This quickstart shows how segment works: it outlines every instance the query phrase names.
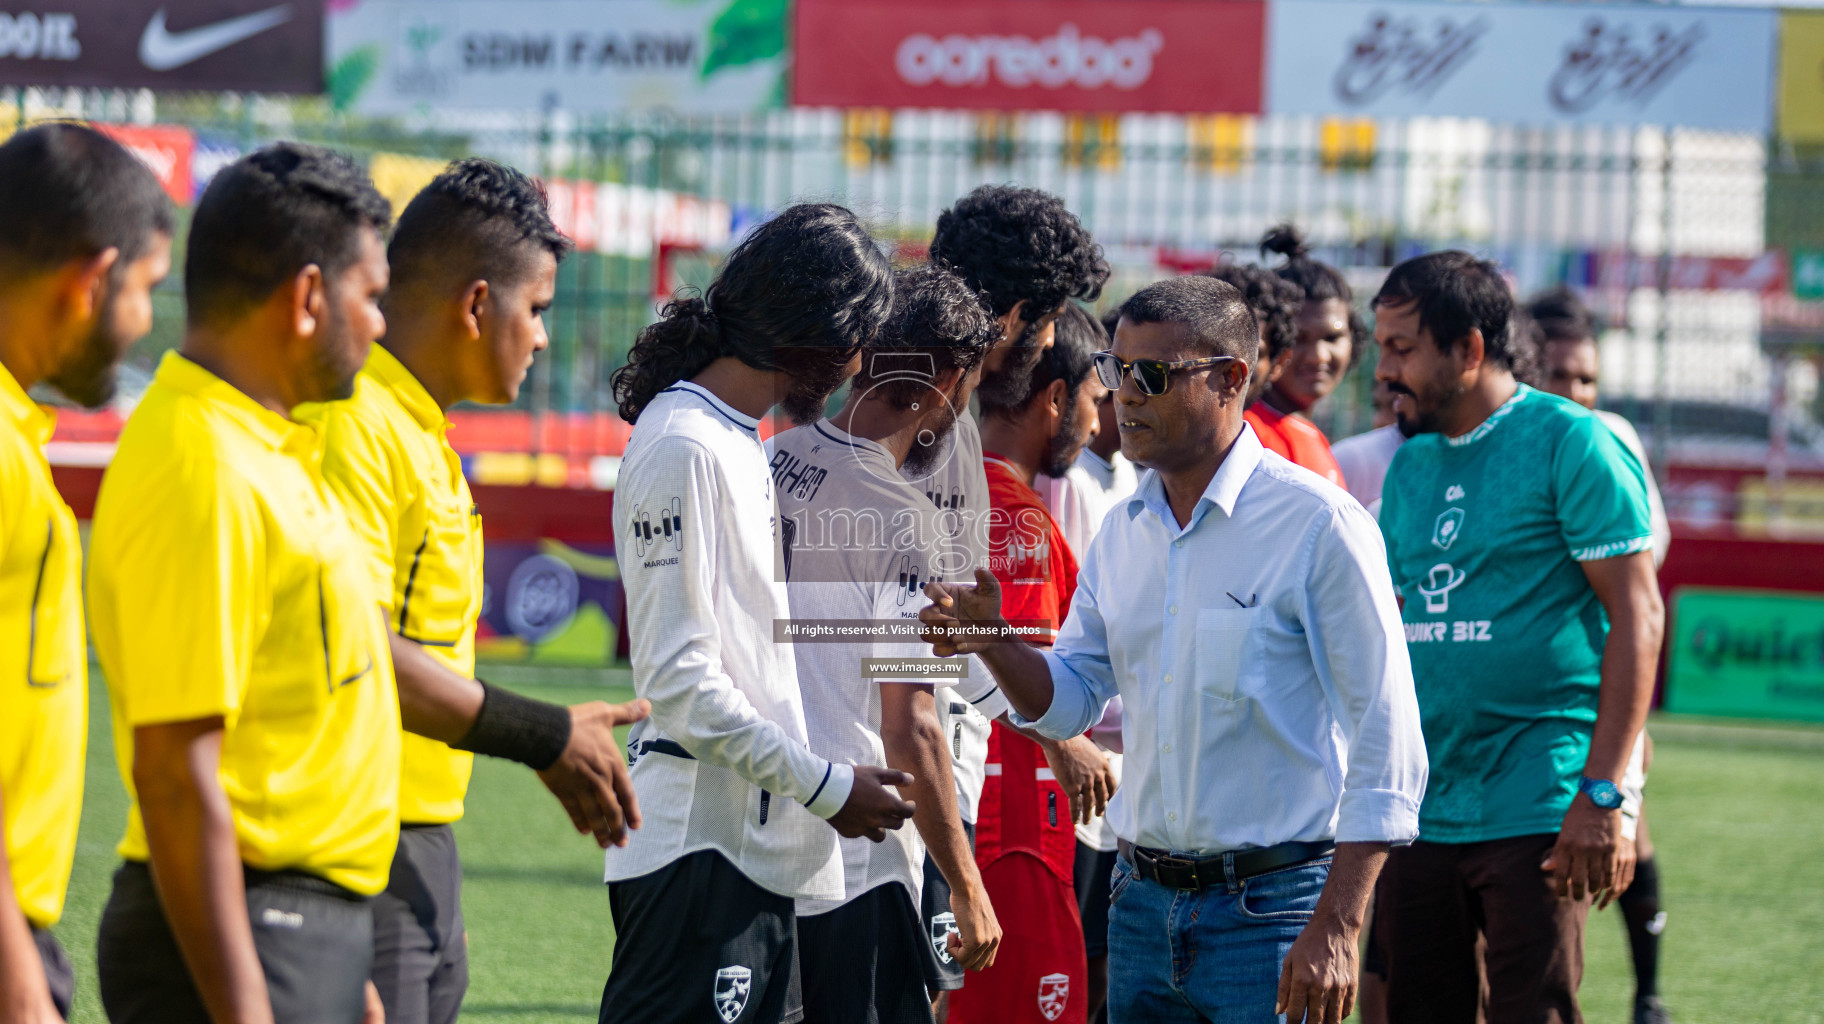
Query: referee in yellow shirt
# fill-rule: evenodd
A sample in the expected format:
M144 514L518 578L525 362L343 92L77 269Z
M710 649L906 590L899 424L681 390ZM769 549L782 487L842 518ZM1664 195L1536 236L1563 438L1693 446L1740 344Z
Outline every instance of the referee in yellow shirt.
M45 1024L68 1018L74 983L70 963L50 931L63 909L81 810L87 719L87 654L81 595L81 553L75 517L56 490L44 452L55 418L28 398L27 389L44 381L83 406L100 406L113 395L117 360L152 324L150 292L168 272L174 223L170 205L154 176L117 143L84 126L52 123L16 134L0 148L0 1021Z
M97 503L89 591L94 639L110 684L117 752L133 798L118 872L97 940L103 1003L113 1024L188 1021L352 1024L381 1010L372 982L373 897L384 889L399 836L400 726L474 750L553 767L563 779L626 776L584 736L585 765L573 766L572 714L455 677L394 679L389 632L370 557L321 471L322 435L289 416L301 404L346 399L384 323L378 303L389 279L381 238L391 211L363 173L344 157L316 147L281 142L243 157L216 175L194 211L184 267L188 320L181 350L168 355L124 431ZM597 807L591 822L614 838L621 828L619 806ZM611 784L599 803L618 804Z
M446 439L448 408L459 401L499 404L514 401L535 353L547 345L542 316L554 298L558 264L571 248L549 219L543 192L524 174L489 160L470 158L453 164L413 199L400 216L387 251L392 278L384 305L388 333L371 351L351 400L300 409L298 418L320 423L325 441L324 476L344 501L351 526L369 545L387 609L395 667L403 688L417 676L474 676L474 638L482 604L482 526L457 456ZM390 1024L453 1024L469 978L460 896L461 868L450 824L462 815L473 755L409 734L404 740L400 802L402 830L387 889L375 901L374 979ZM597 703L572 709L578 737L590 732L614 754L612 735L603 728L635 716ZM549 771L543 776L573 809L579 830L590 827L572 790Z

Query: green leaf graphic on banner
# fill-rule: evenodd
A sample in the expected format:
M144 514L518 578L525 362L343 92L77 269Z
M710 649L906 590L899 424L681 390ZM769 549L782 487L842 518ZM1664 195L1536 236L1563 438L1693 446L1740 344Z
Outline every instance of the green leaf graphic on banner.
M741 66L782 56L786 47L786 25L789 0L730 0L729 4L713 21L708 32L708 50L699 76L705 80L721 69Z
M333 108L337 110L345 110L351 105L375 74L380 60L380 45L373 44L353 50L335 63L325 76L326 91Z

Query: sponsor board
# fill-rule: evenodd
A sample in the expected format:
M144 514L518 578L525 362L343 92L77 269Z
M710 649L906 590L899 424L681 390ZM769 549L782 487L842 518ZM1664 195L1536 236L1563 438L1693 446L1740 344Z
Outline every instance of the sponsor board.
M1824 721L1824 595L1682 587L1675 593L1666 686L1666 708L1679 713L1773 719Z
M301 93L319 92L323 83L323 0L64 0L44 2L29 1L0 10L0 80L12 85L183 90L236 90Z
M340 106L368 114L396 114L435 108L538 110L552 107L583 112L665 109L689 113L750 111L780 105L783 100L786 16L784 0L542 0L533 6L518 0L347 0L336 4L326 25L331 98Z
M1760 134L1769 128L1777 14L1770 10L1659 5L1585 5L1521 3L1365 3L1358 0L1276 0L1270 7L1266 52L1265 107L1268 113L1392 117L1459 116L1515 123L1665 124Z
M1126 0L1120 4L1081 0L1030 0L1018 3L945 0L916 4L871 0L798 0L794 8L793 103L805 106L1148 112L1259 112L1264 4L1245 0Z

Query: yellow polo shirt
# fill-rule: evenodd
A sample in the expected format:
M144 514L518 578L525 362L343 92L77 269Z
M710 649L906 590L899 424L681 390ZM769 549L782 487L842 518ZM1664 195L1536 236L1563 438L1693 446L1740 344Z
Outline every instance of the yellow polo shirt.
M26 918L38 927L50 927L61 916L76 843L83 788L87 722L87 661L81 598L81 548L75 517L54 486L43 448L54 430L54 414L34 404L7 369L0 365L0 793L4 798L4 829L13 886Z
M481 523L457 454L445 438L450 422L419 381L387 349L375 344L351 400L300 407L293 417L320 425L325 443L323 475L342 499L355 533L366 542L392 629L459 674L473 677L476 623L481 611L483 551ZM416 824L443 824L461 818L474 755L408 732L403 736L400 803L401 821Z
M222 716L225 725L219 766L245 864L261 870L303 870L368 896L384 888L396 844L400 716L383 617L362 549L320 470L321 442L316 430L269 411L204 368L169 352L123 433L99 495L92 529L89 599L93 636L108 681L119 764L131 796L134 727ZM146 836L135 796L119 853L129 860L148 860Z

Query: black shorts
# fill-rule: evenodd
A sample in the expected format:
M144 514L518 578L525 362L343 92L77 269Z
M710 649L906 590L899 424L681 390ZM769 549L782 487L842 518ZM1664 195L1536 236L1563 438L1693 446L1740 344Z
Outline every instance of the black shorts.
M329 1024L362 1020L373 952L373 919L369 900L320 878L293 872L270 873L246 870L246 896L255 946L264 972L277 1024ZM128 860L114 875L113 887L102 916L97 943L98 982L104 1009L111 1024L208 1024L209 1017L168 924L146 864Z
M468 967L465 931L460 905L461 867L451 826L443 825L403 825L386 890L374 899L374 953L372 978L385 1007L388 1024L454 1024L468 984Z
M65 952L50 931L30 925L30 930L42 964L54 1006L66 1021L70 1018L75 984L73 968Z
M1099 851L1078 840L1073 868L1074 887L1083 928L1087 958L1092 960L1108 954L1108 915L1112 876L1118 851Z
M928 964L927 986L932 992L961 990L964 983L964 969L949 955L946 944L948 931L954 930L955 922L950 903L951 889L938 867L927 852L923 867L923 881L921 899L921 919L935 953ZM964 821L963 827L972 850L974 841L974 824Z
M932 1015L927 983L928 963L936 963L931 940L904 884L890 883L875 887L834 910L814 916L800 916L797 920L806 1024L931 1024Z
M701 850L641 877L609 883L610 905L616 931L613 959L599 1014L600 1024L778 1024L803 1020L794 901L756 885L717 850Z

